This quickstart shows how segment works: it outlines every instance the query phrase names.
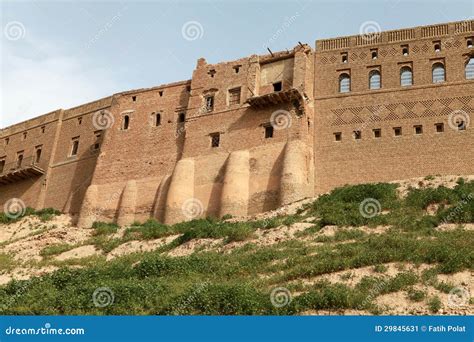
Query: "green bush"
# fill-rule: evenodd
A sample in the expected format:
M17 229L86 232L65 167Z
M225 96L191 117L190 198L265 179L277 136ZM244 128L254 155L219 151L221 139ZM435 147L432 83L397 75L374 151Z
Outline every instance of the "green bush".
M97 221L92 224L92 228L95 229L93 236L99 236L108 235L116 233L119 227L118 225L114 223L110 223L102 222Z
M428 303L427 303L429 308L432 313L437 313L441 308L442 304L440 299L438 296L434 296L429 299Z
M43 248L40 252L40 256L46 257L60 254L67 251L72 249L74 246L67 244L55 244Z

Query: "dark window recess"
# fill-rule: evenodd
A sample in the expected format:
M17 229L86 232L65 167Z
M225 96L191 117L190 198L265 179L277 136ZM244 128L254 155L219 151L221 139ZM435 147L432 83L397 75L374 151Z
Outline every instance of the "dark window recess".
M17 168L20 168L22 166L23 158L23 154L18 154L17 159Z
M127 130L129 129L129 125L130 119L128 115L126 115L123 117L122 128L123 130Z
M381 129L374 129L373 132L374 134L374 138L381 138Z
M9 145L10 138L9 140L9 138L5 138L5 146L8 145Z
M334 133L335 142L336 141L341 141L342 139L342 134L341 132L338 132Z
M82 117L80 117L77 119L78 125L80 125L82 124Z
M155 115L155 126L160 126L161 124L161 115L162 114L158 113L156 114Z
M132 101L135 102L136 102L137 98L137 96L132 96Z
M5 164L5 160L0 160L0 174L2 174L4 170Z
M36 150L35 163L39 163L41 158L42 150L41 148L37 148Z
M402 50L402 55L404 56L408 56L409 54L409 49L408 45L403 45L401 46Z
M423 133L423 129L422 125L416 125L415 127L414 125L415 134L417 134L418 135Z
M374 49L376 50L371 50L371 56L373 60L377 59L378 57L378 50Z
M187 85L189 86L186 86L186 91L189 92L191 91L191 86Z
M233 67L235 73L239 73L240 69L241 66L239 65Z
M42 126L41 129L41 133L45 133L45 126Z
M394 129L393 127L394 133L394 135L397 136L401 136L402 134L402 128L400 127L395 127Z
M437 133L441 133L444 132L444 124L442 123L437 123L436 125L435 123L435 128Z
M240 104L241 94L241 89L240 87L238 88L230 89L229 92L229 105L235 105Z
M210 135L211 143L211 147L216 148L214 147L219 147L220 143L220 133L213 133L211 134Z
M179 113L178 116L178 123L184 123L186 118L185 115L185 113Z
M265 126L265 139L272 138L273 138L274 129L273 126L269 125Z
M441 50L441 42L437 41L439 42L434 42L434 51L436 52L440 52Z
M163 91L159 91L159 96L162 97L163 95Z
M274 92L278 92L282 90L282 82L280 81L281 82L277 82L273 83L273 90Z
M27 136L27 132L24 132L23 135L23 140L26 140Z
M216 73L215 69L212 69L208 71L208 74L212 79Z
M80 140L76 139L72 141L71 156L74 156L78 154L79 142L79 141Z
M467 48L472 48L473 46L473 41L472 39L468 39L466 42Z
M353 132L354 136L355 141L356 140L360 140L362 136L362 135L361 131L357 130Z
M93 146L93 150L99 150L100 146L100 144L102 136L101 132L99 131L100 132L95 132L96 141L95 142Z
M341 59L342 63L347 63L348 61L348 53L341 53Z
M458 130L466 130L466 122L463 120L459 120L456 122Z
M208 111L212 111L214 107L214 96L208 96L205 98L206 104L206 110Z

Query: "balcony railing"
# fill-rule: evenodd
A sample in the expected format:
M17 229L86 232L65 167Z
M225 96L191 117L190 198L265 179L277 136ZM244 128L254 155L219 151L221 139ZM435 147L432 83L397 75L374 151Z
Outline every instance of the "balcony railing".
M8 184L16 182L22 180L30 178L39 176L45 173L44 169L40 167L34 156L23 158L20 162L20 160L3 165L3 169L0 163L0 184Z
M250 106L258 108L264 108L264 107L278 104L288 102L294 100L302 101L303 97L299 91L294 88L283 91L275 92L263 95L251 97L246 102L250 104Z

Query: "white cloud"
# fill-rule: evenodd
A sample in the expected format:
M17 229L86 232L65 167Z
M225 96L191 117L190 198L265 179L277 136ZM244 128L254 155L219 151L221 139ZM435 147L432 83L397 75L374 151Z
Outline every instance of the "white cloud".
M0 109L0 128L38 116L60 108L66 109L110 95L118 89L118 85L113 81L112 70L92 68L88 66L86 56L71 56L60 52L57 48L46 43L29 39L25 42L8 42L3 48L2 75L0 91L3 99Z

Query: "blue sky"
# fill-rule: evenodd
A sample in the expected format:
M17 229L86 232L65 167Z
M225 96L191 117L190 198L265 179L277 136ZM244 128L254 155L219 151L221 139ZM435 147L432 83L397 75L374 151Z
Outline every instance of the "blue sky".
M0 0L1 45L0 106L0 127L4 127L59 108L68 108L121 91L158 85L190 78L198 58L205 57L210 64L255 54L265 54L267 45L273 51L291 49L300 41L314 46L314 40L359 33L362 24L374 21L383 30L474 18L474 0L374 1L235 1L42 1Z

